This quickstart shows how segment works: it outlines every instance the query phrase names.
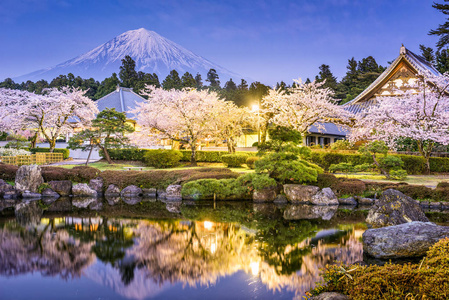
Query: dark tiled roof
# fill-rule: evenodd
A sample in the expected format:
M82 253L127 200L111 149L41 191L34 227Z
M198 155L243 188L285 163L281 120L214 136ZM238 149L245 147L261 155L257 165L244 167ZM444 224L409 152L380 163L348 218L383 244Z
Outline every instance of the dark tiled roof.
M100 112L106 108L115 108L116 111L121 112L125 112L128 119L133 119L136 117L128 111L135 109L137 103L140 103L146 101L143 97L140 96L135 93L129 88L118 87L115 91L103 97L97 101L97 105Z
M319 127L314 125L309 128L308 132L312 134L322 134L329 135L342 136L346 136L349 132L350 131L337 125L333 123L318 123L323 125L325 127L320 130Z

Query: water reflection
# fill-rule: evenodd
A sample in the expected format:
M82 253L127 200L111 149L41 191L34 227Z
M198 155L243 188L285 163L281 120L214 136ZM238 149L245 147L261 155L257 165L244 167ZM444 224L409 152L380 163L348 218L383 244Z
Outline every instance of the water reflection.
M179 218L170 220L127 219L110 217L43 217L37 223L24 225L12 220L0 223L0 275L9 276L38 272L45 276L58 276L65 279L73 279L81 276L114 290L117 294L130 299L144 299L170 289L175 284L181 284L185 287L212 287L220 284L220 279L232 276L242 272L266 285L268 295L275 293L288 294L299 299L319 280L319 269L338 260L347 263L363 260L360 238L364 230L364 224L350 222L343 225L326 221L317 222L308 220L290 221L281 218L286 211L272 206L205 208L167 204ZM87 204L80 202L80 206L91 206L94 202Z

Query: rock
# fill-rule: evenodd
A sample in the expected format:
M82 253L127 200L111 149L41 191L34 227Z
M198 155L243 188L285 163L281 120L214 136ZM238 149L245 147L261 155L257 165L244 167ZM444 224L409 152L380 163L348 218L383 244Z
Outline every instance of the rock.
M334 193L331 188L323 188L323 189L314 195L312 196L311 201L310 199L311 204L318 205L338 205L339 203L337 196Z
M19 224L24 226L31 225L36 225L40 223L41 215L42 217L43 211L42 209L39 205L37 201L23 201L25 202L18 203L15 207L15 214L16 220Z
M97 196L97 192L89 187L89 185L84 183L80 183L72 186L72 192L73 196L82 197L95 197Z
M73 197L72 200L72 205L78 208L87 208L92 204L94 204L95 205L97 201L97 198L93 197Z
M298 205L288 205L285 210L283 215L284 219L289 220L313 219L317 219L321 218L323 220L330 220L337 211L339 206L317 206L305 204L300 204Z
M420 204L421 207L424 208L429 208L429 203L431 202L427 201L421 201Z
M98 211L102 210L103 206L103 202L99 199L97 198L96 197L95 202L94 202L89 205L89 209L94 211Z
M136 196L142 195L142 189L134 185L130 185L123 189L120 194L122 198L123 197L138 197Z
M284 204L288 203L288 201L285 195L281 194L280 194L278 195L277 195L273 202L276 204Z
M157 199L164 200L166 199L166 194L167 194L165 190L157 189Z
M441 202L441 209L444 210L448 210L449 208L449 202Z
M319 192L320 188L316 186L308 186L296 184L286 184L282 187L284 188L284 192L289 202L297 204L304 204L311 203L312 196L313 196Z
M13 186L0 179L0 196L4 198L5 199L16 199L20 194L20 192L16 190Z
M350 197L346 198L339 198L338 201L340 205L357 205L357 201L353 198L355 197Z
M276 196L276 192L274 188L268 188L266 189L258 190L254 190L253 195L253 201L256 202L271 202L275 200Z
M374 204L375 200L370 198L358 197L358 199L357 200L359 205L370 205Z
M113 184L110 184L106 190L105 192L105 196L108 197L115 197L120 196L120 188L117 186Z
M20 166L16 173L15 182L15 186L16 190L21 191L19 192L29 191L33 193L37 193L40 185L44 183L44 179L43 179L40 166L36 165L24 165Z
M47 197L56 198L56 199L60 197L61 196L50 188L46 188L42 190L42 197Z
M136 196L126 196L122 197L123 202L124 202L129 205L134 205L141 202L142 201L142 197Z
M441 203L439 202L429 202L429 208L432 209L441 209Z
M375 204L370 210L366 219L366 222L375 228L387 226L397 225L409 222L416 221L428 222L429 221L419 205L411 198L394 189L388 189L382 193L381 197L377 200Z
M16 205L16 200L8 199L1 199L0 202L0 212L1 212L6 209L13 207Z
M386 227L366 230L363 235L363 247L364 253L376 258L386 259L412 257L420 257L426 254L427 250L442 238L449 237L449 226L439 226L433 223L427 222L419 222L415 221L408 223Z
M27 199L41 199L42 195L39 193L33 193L29 191L26 191L22 193L22 198Z
M157 190L154 188L142 188L142 192L144 197L155 198L156 198L157 194Z
M89 187L97 192L97 194L103 194L103 188L104 182L102 178L101 177L97 177L99 178L91 179L89 182Z
M181 201L182 199L181 192L182 186L180 185L169 185L166 189L166 194L165 196L166 200L173 201Z
M348 300L351 299L347 296L339 293L333 292L325 292L315 296L311 297L310 300Z
M63 180L59 181L52 181L48 182L48 184L52 190L53 190L57 193L62 196L68 196L72 195L72 182L69 180Z

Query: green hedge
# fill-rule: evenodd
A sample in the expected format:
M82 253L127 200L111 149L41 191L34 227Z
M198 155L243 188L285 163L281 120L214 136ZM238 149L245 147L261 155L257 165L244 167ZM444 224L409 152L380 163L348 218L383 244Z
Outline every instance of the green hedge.
M366 163L373 164L372 158L364 156L358 153L348 153L329 151L314 151L312 148L311 157L311 161L316 164L317 164L327 171L328 171L331 164L350 163L354 165L358 165ZM396 154L392 154L401 158L404 163L404 168L408 174L424 174L426 169L425 163L425 159L419 156ZM431 157L430 160L430 167L432 172L449 172L449 158Z
M152 149L143 149L132 148L128 149L112 149L108 151L112 160L127 160L144 161L144 157L146 152L151 151L157 151ZM222 163L222 155L226 155L230 154L226 151L196 151L196 160L199 162L213 162ZM180 150L183 156L180 161L190 161L191 154L191 150ZM255 155L255 152L237 152L237 154L246 154L249 156ZM101 152L100 154L102 157L103 155Z
M236 168L240 167L244 164L245 164L248 157L248 155L246 154L234 153L236 154L227 154L222 156L222 160L224 164L228 167L236 167Z
M63 158L65 159L69 158L70 153L69 149L61 148L55 148L54 151L54 153L61 153L63 154ZM51 148L32 148L34 149L30 149L30 151L32 154L41 153L48 153L50 149Z

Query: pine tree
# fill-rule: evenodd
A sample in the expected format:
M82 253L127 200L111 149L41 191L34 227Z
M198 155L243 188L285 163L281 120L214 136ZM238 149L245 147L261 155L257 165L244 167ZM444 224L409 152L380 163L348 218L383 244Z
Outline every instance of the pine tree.
M136 65L135 61L128 55L127 54L123 60L122 58L122 64L120 68L119 76L121 80L121 86L130 88L134 86L134 85L137 80L137 73L135 69Z
M177 71L176 70L172 70L167 76L162 83L162 87L166 90L175 89L182 89L182 82Z
M320 73L319 71L319 75L317 75L315 79L317 82L321 82L325 81L324 87L329 88L330 88L334 93L337 87L337 79L333 74L330 69L330 65L323 64L319 67Z
M207 72L207 77L206 81L209 82L209 86L212 88L220 88L220 84L219 77L215 69L210 69L208 73Z
M201 89L203 86L202 77L200 73L196 73L198 74L195 76L196 87L197 89Z
M116 73L113 73L111 77L105 78L101 83L95 95L94 94L94 99L99 99L114 91L120 84L120 81Z
M225 83L224 89L228 91L233 91L237 90L237 86L236 85L233 81L231 77L230 80Z
M435 61L436 61L435 65L437 70L442 74L449 71L449 49L443 49L437 51Z
M438 50L440 50L445 46L449 44L449 18L447 18L445 23L444 24L440 24L438 28L434 30L430 30L429 35L435 35L439 36L439 41L437 42L437 46ZM444 14L445 16L449 15L449 4L442 4L436 3L434 2L432 6L434 8L438 10ZM445 0L443 1L447 2L449 1Z
M433 65L435 62L435 58L434 51L431 47L427 47L421 44L419 46L421 53L421 54L426 60L428 62Z
M238 89L242 91L247 91L248 89L248 84L246 80L245 79L241 79L241 83L238 85Z
M193 76L193 75L188 72L185 72L181 79L182 83L182 86L185 87L195 88L197 83L196 82Z

